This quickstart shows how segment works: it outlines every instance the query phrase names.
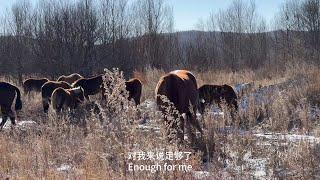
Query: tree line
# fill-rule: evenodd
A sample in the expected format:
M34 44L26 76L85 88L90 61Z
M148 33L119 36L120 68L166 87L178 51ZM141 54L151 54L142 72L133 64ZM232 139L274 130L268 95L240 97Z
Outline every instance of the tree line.
M212 13L207 20L199 22L197 26L200 31L174 32L174 21L172 9L165 0L79 0L73 1L43 0L33 4L26 0L16 2L8 13L3 14L0 30L0 74L17 75L21 80L23 75L40 74L53 77L74 72L90 75L102 72L104 68L118 67L129 75L135 70L142 71L148 67L169 70L177 68L183 68L203 70L214 69L227 69L235 71L245 68L256 69L263 66L271 66L280 68L288 62L298 60L319 64L320 8L319 0L287 0L279 9L279 13L275 15L273 25L268 25L263 17L259 15L254 1L234 0L227 9L222 9L217 13Z

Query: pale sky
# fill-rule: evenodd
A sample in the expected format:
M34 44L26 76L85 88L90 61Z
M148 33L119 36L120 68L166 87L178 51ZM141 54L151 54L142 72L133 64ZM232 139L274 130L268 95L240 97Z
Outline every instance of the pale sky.
M175 21L175 30L190 30L195 29L195 26L200 19L206 20L210 15L210 13L216 14L221 9L225 9L231 4L232 0L168 0L168 3L173 6L173 10ZM275 14L279 11L279 7L286 1L284 0L256 0L257 12L266 19L267 24L268 23L273 20Z
M218 9L223 9L229 6L232 0L166 0L167 3L173 7L173 13L175 21L175 25L174 29L178 31L191 30L196 29L196 25L200 18L204 20L208 18L211 12L215 14L220 10ZM258 13L264 17L268 23L274 18L274 14L278 12L280 5L286 1L284 0L256 0L256 4ZM2 15L6 10L6 9L10 10L11 6L16 0L0 0L0 11ZM38 0L29 0L32 2L36 2Z

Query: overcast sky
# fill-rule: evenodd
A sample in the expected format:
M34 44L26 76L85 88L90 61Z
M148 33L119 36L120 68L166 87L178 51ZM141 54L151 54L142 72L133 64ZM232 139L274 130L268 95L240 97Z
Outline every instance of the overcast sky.
M224 8L228 7L233 0L165 0L172 6L175 22L175 30L179 31L196 29L197 22L202 18L203 20L207 19L211 12L215 13ZM274 18L274 14L279 11L279 6L286 0L256 0L257 11L265 18L267 23ZM1 14L6 11L6 9L10 10L11 5L16 1L14 0L0 0L0 8ZM36 2L38 0L29 0L32 2Z

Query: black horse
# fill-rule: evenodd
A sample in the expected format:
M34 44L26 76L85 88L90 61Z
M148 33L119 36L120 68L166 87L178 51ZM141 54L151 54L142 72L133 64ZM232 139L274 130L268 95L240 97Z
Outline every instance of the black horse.
M15 97L16 97L15 106L15 110L21 110L22 108L22 104L20 90L15 86L6 82L0 82L0 104L2 115L2 121L0 124L0 129L2 129L6 122L9 116L12 124L15 125L15 115L12 110L11 107Z
M104 100L105 96L105 92L103 84L103 75L99 75L94 77L88 78L81 78L76 81L72 84L72 87L82 87L84 91L85 98L88 100L89 100L89 95L94 95L99 93L100 92L102 93L102 97Z

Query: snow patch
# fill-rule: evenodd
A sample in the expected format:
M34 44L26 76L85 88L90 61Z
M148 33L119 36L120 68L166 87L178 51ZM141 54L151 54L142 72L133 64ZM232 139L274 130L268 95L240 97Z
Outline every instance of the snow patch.
M249 94L240 99L239 105L241 109L248 110L249 106L249 101L252 100L254 104L259 105L263 105L268 104L274 101L277 97L281 95L281 91L275 86L268 86L261 88L252 93Z
M63 164L61 165L57 168L57 171L63 172L67 172L71 170L72 168L73 167L67 164Z
M292 142L306 141L314 143L318 143L320 142L320 138L314 137L316 136L305 135L289 134L273 133L268 134L264 134L256 133L258 134L253 134L254 136L259 137L265 138L269 140L286 140Z
M266 176L267 174L267 159L265 158L249 158L247 159L246 160L246 161L249 165L252 170L253 168L253 176L256 178L262 178Z
M146 100L139 105L142 109L146 109L153 110L157 108L157 106L156 102L150 99L148 99Z
M140 124L139 126L138 124L138 128L142 130L143 131L147 132L152 131L150 132L160 133L160 128L155 126L149 125L147 125L143 124L145 125Z
M296 76L283 82L267 86L261 87L253 92L245 96L239 100L239 107L245 110L247 110L249 105L249 101L251 98L256 105L264 105L272 103L277 97L282 96L288 90L293 88L297 86L302 86L308 82L309 81L307 77L300 75ZM235 89L238 93L241 89L246 85L238 84L240 85L236 85Z
M309 118L314 119L318 119L320 116L320 108L318 107L311 107L310 110L311 111L307 114L309 114Z
M28 120L30 121L18 121L17 124L19 126L24 126L22 127L30 126L34 126L38 124L34 121Z
M193 175L195 179L202 179L206 178L210 176L210 173L207 171L193 171Z
M249 134L249 132L242 130L241 129L230 126L227 126L223 127L219 128L218 127L217 132L227 134L234 134L245 135Z
M209 110L209 114L215 116L219 116L224 117L224 113L225 112L221 111L222 110L216 107L212 107L210 111Z
M25 121L16 121L16 126L14 126L20 129L24 129L22 130L33 128L37 126L38 125L35 121L29 120ZM10 128L12 125L11 121L9 120L11 119L8 119L3 128L6 129ZM0 120L2 121L1 117Z
M208 114L212 116L215 116L224 117L224 112L220 109L217 107L211 106L213 107L210 107L209 111L208 109ZM199 113L196 113L197 118L198 117L199 117L203 116Z
M235 90L237 95L240 96L241 96L245 93L247 93L251 90L252 90L254 86L252 82L250 83L241 83L237 84L234 86L234 90Z

